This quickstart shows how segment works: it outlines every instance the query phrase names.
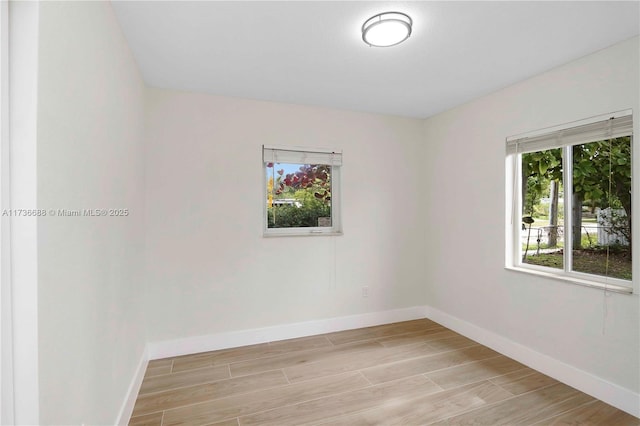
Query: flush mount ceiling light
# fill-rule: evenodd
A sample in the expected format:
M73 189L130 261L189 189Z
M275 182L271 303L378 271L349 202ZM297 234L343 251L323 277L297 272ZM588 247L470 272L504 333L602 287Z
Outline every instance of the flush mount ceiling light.
M412 27L412 20L408 15L398 12L384 12L376 15L368 19L362 26L362 40L370 46L381 47L388 47L396 45L406 40L411 35Z

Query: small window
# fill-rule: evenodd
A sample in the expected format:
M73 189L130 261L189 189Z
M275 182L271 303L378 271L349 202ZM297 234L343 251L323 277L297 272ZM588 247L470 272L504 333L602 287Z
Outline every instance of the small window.
M335 235L341 233L340 210L340 171L342 163L342 153L333 150L285 147L271 147L263 146L263 167L265 179L264 204L265 208L264 221L264 236L305 235Z
M508 245L511 256L506 265L532 272L542 272L574 282L630 292L632 285L632 240L631 233L632 201L632 118L629 112L622 112L578 123L573 126L549 130L507 140L507 154L510 159L512 192L511 235Z

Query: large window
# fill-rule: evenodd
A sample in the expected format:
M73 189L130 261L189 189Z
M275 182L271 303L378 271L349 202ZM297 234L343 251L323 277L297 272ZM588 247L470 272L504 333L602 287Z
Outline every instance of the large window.
M574 282L627 292L631 290L632 268L632 118L629 110L569 125L507 139L507 150L512 197L511 204L508 266L531 272L545 273Z
M272 147L264 146L263 151L263 158L265 182L264 190L265 219L264 232L265 236L280 235L333 235L341 233L339 202L340 168L342 164L342 153L330 150L284 147Z

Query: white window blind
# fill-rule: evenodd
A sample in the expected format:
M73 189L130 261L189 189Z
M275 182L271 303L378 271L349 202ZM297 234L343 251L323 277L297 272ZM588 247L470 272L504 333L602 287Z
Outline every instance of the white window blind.
M560 127L550 128L527 134L508 138L506 144L507 154L513 154L540 151L567 146L604 140L619 137L632 135L633 131L631 110L623 111L568 124Z
M303 164L319 164L335 166L342 166L342 152L319 148L289 147L279 147L263 146L263 163L280 163Z

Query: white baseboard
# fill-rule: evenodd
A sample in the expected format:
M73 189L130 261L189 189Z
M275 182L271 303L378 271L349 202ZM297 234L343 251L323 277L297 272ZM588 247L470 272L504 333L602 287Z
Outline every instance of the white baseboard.
M150 359L158 359L196 353L288 339L377 325L410 320L424 318L425 309L424 305L406 308L309 321L252 329L229 332L149 343L147 352Z
M121 426L127 426L133 412L134 407L146 370L149 360L147 348L145 348L142 355L132 380L127 390L126 397L121 408L115 424Z
M431 307L426 306L424 313L426 317L444 326L530 367L609 404L634 416L640 417L640 395L568 364L538 352L495 333Z

